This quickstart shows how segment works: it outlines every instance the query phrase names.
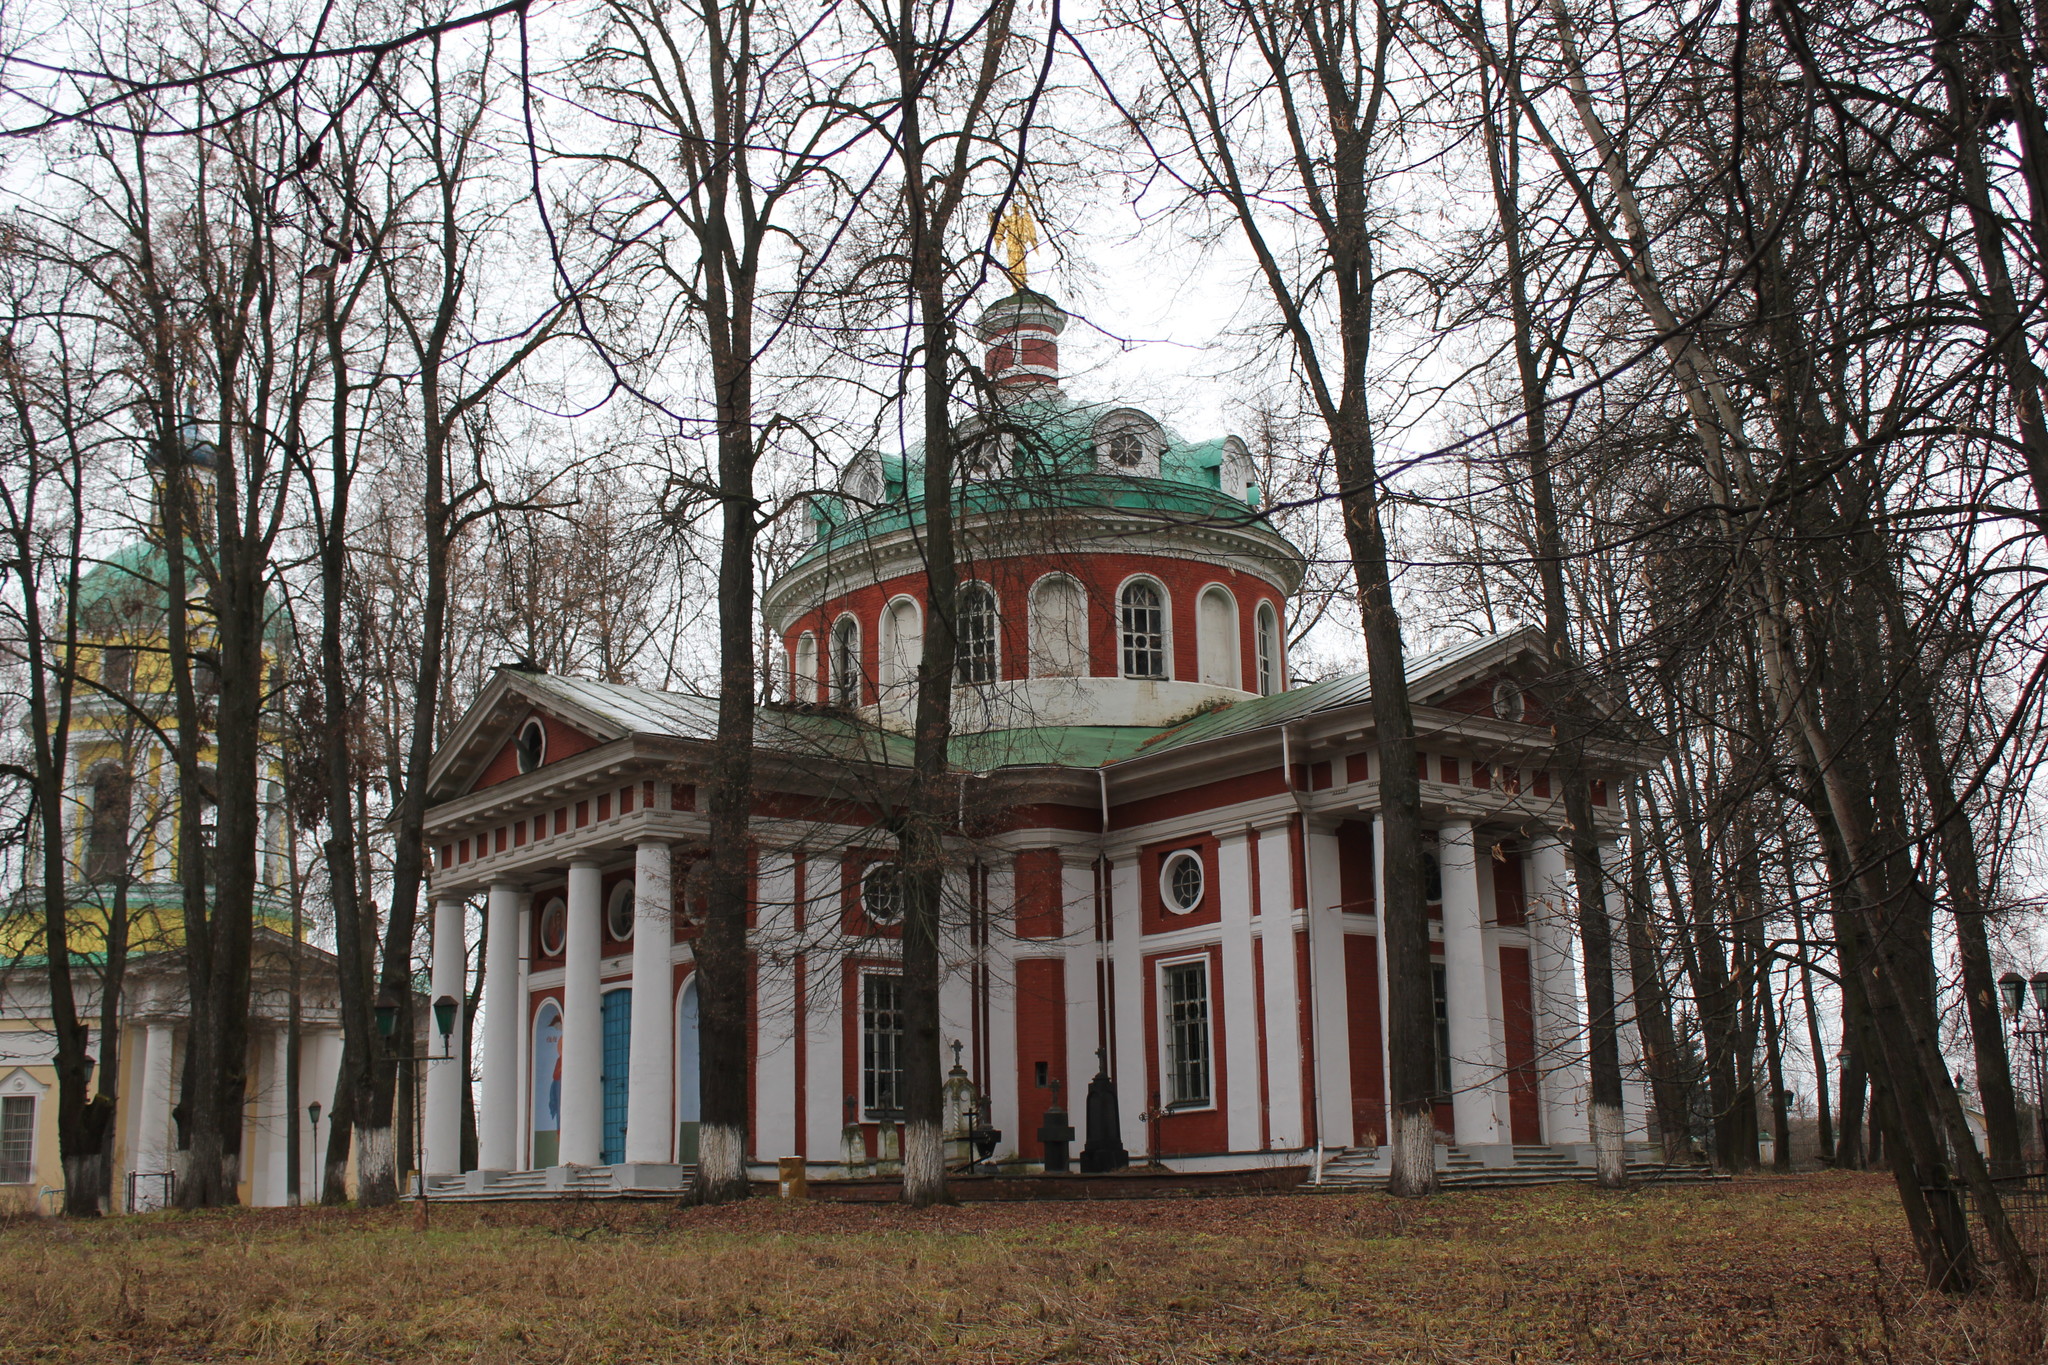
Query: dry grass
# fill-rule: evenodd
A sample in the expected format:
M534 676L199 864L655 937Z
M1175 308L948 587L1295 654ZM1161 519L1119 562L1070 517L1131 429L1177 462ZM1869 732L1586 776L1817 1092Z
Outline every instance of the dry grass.
M745 1361L981 1362L1406 1361L1672 1361L2041 1362L2048 1359L2042 1310L1993 1300L1950 1303L1919 1290L1887 1180L1834 1175L1611 1195L1578 1188L1445 1196L1417 1206L1374 1195L975 1206L918 1213L891 1207L759 1203L723 1211L617 1204L436 1210L431 1233L418 1233L412 1215L281 1211L151 1216L84 1225L25 1219L0 1227L0 1362L510 1362Z

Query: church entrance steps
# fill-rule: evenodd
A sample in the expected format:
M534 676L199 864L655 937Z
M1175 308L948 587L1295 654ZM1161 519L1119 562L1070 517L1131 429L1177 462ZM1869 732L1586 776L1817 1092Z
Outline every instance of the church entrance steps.
M432 1202L484 1202L555 1199L675 1199L685 1190L695 1170L692 1165L632 1163L609 1166L561 1166L525 1171L473 1171L460 1175L430 1176L426 1183L426 1198Z
M1469 1147L1440 1145L1435 1152L1439 1186L1444 1189L1504 1188L1594 1181L1596 1173L1589 1144L1563 1144L1556 1146L1501 1144ZM1382 1148L1349 1148L1325 1156L1322 1184L1303 1187L1309 1193L1384 1188L1390 1175L1390 1149ZM1632 1144L1628 1155L1627 1172L1631 1183L1702 1183L1729 1178L1704 1166L1664 1164L1655 1148Z

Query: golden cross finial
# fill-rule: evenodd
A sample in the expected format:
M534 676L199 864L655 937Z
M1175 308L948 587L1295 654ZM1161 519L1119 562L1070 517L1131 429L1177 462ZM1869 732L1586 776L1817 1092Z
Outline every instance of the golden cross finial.
M1026 255L1039 241L1035 221L1024 198L1021 194L1012 202L1008 213L995 222L992 242L1002 249L1006 260L1005 271L1016 289L1023 290L1026 285L1027 274Z

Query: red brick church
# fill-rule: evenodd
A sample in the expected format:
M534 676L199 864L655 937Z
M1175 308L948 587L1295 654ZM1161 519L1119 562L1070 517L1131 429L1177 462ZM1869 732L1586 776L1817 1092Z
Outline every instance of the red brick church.
M1189 442L1140 409L1068 397L1058 378L1059 306L1023 288L981 318L999 416L964 435L955 762L961 793L956 867L950 876L942 1018L984 1124L1002 1131L996 1161L1026 1171L1044 1157L1037 1130L1057 1094L1083 1129L1081 1097L1100 1068L1115 1084L1124 1147L1187 1171L1291 1165L1367 1170L1388 1128L1374 728L1364 675L1292 687L1284 642L1303 557L1265 518L1252 462L1236 437ZM697 789L716 715L709 698L503 669L475 701L436 759L428 818L436 903L433 996L462 995L464 902L487 903L478 1172L458 1181L460 1083L453 1072L430 1078L427 1168L438 1192L654 1187L677 1183L695 1154L697 1061L690 877L708 828ZM861 455L813 512L817 540L764 594L763 613L783 652L775 702L762 710L757 754L751 1145L757 1163L801 1155L815 1180L872 1173L893 1158L901 1083L893 843L881 822L892 780L908 764L911 686L924 620L919 454ZM1485 637L1409 661L1427 813L1436 827L1429 871L1445 1161L1507 1166L1586 1143L1581 999L1546 719L1524 683L1543 667L1535 632ZM1594 749L1602 853L1614 867L1619 788L1650 761L1640 750ZM1624 1028L1630 1138L1645 1137L1632 1028Z

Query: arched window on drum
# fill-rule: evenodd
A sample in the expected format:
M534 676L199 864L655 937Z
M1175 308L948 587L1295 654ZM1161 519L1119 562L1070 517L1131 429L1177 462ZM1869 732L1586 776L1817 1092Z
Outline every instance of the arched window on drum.
M1258 607L1255 619L1256 669L1257 692L1261 695L1273 695L1284 689L1284 652L1277 611L1270 602L1262 602Z
M984 584L971 583L961 588L956 624L956 676L959 683L969 685L990 684L999 678L999 619L995 594Z
M1168 677L1166 596L1159 585L1147 579L1136 579L1127 584L1119 596L1122 669L1125 678L1162 679Z
M848 709L857 708L861 703L860 670L860 639L858 622L851 616L840 617L834 627L832 637L830 684L833 704Z

